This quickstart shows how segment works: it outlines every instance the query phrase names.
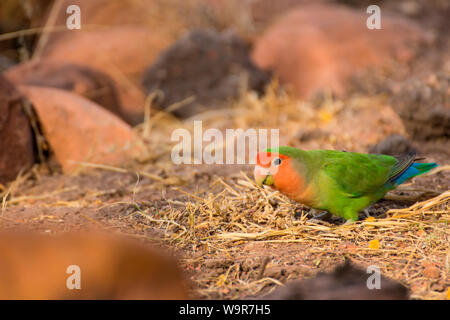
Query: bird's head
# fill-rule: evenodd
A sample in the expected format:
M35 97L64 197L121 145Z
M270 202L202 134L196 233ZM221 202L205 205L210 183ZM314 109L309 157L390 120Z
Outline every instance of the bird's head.
M258 153L254 172L255 180L259 186L266 185L270 185L282 193L295 200L303 203L307 205L312 204L315 198L315 194L306 182L306 168L302 161L302 151L291 147L281 147L276 149L267 149L266 151Z
M291 160L289 156L274 152L266 151L258 153L255 167L254 172L254 176L256 181L259 186L266 185L272 185L276 184L276 181L280 181L284 179L284 177L290 173L292 169L290 163Z

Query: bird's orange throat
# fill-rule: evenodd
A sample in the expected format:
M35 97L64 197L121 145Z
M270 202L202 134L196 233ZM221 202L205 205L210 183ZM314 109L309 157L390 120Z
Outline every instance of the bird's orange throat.
M305 179L294 169L289 160L289 163L286 163L284 168L274 175L274 186L277 190L286 195L290 198L306 205L312 205L314 197L312 187L306 183Z

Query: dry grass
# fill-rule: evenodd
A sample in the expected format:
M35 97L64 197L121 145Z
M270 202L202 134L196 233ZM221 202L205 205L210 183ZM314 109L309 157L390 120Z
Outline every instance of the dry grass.
M322 221L309 220L303 206L292 202L278 192L257 186L242 172L242 177L232 184L228 184L219 178L212 185L221 185L222 191L199 196L191 195L191 201L170 203L167 210L159 211L159 219L152 218L152 209L139 210L139 214L145 218L146 222L164 231L165 240L172 246L183 248L192 247L202 248L216 258L235 255L231 247L247 242L255 241L267 243L302 243L324 259L329 252L340 253L348 257L361 265L375 264L381 267L384 274L410 286L426 281L430 286L434 282L422 275L422 263L431 262L439 266L440 277L444 283L448 283L450 250L449 252L450 191L423 202L419 202L408 208L386 211L386 217L379 219L371 218L348 225L335 224ZM216 297L225 285L229 290L234 289L246 295L256 295L267 286L274 283L279 284L279 280L267 278L260 279L257 272L247 280L242 280L238 261L224 273L212 279L196 279L200 287L197 293L204 297ZM445 298L441 293L433 291L425 285L413 293L413 298ZM186 267L193 261L189 260L185 261Z
M377 264L384 274L403 283L412 289L412 298L435 299L445 297L444 289L449 285L450 259L449 242L450 238L450 191L441 193L437 190L415 189L408 186L402 189L411 194L403 200L413 200L421 198L413 191L420 191L422 195L431 191L437 196L405 208L388 210L377 218L371 218L348 225L312 220L307 215L309 209L291 201L279 193L268 188L259 188L244 172L232 176L217 177L209 187L210 192L196 193L186 192L190 188L175 187L176 191L188 196L185 201L166 200L166 205L159 209L155 218L153 208L137 209L138 214L147 224L164 231L163 241L188 254L183 263L187 270L197 270L193 278L197 285L196 294L204 298L240 298L264 293L281 284L279 279L263 276L267 262L257 264L255 268L246 273L242 265L247 259L239 254L240 248L251 242L276 244L281 252L283 244L299 244L303 248L310 248L309 254L318 257L317 263L332 255L343 255L362 265ZM344 105L343 101L325 100L319 108L307 102L295 100L273 83L267 94L260 98L250 92L245 92L229 112L229 117L221 117L213 112L203 119L206 127L281 128L282 143L291 143L299 127L318 128L329 122L329 118L324 119L324 112L329 117L338 117ZM181 123L164 114L155 117L159 123L143 124L152 127L152 135L156 133L159 139L150 143L150 148L164 154L157 146L168 145L167 134L158 135L162 131L180 126L191 129L189 121ZM378 98L372 99L357 97L346 102L347 109L373 107ZM428 262L438 269L439 275L433 279L423 274ZM325 142L326 147L340 147L347 142L336 137ZM217 261L219 273L209 272L211 261ZM434 174L447 170L449 166L442 166ZM224 258L233 262L225 262L226 269L220 265ZM399 195L389 194L398 200ZM158 159L168 159L166 154Z

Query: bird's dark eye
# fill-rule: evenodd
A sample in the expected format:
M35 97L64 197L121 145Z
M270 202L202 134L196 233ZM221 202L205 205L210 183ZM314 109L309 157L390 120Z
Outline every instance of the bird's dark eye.
M281 164L282 160L279 158L275 158L272 163L273 163L274 166L279 166Z

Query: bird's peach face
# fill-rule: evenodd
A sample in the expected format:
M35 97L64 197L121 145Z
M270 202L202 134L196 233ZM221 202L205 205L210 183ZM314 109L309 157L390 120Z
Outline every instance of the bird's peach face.
M275 153L267 152L260 152L257 156L257 162L254 171L254 175L256 182L259 186L266 185L273 185L275 177L281 173L284 167L286 160L289 160L286 156Z

